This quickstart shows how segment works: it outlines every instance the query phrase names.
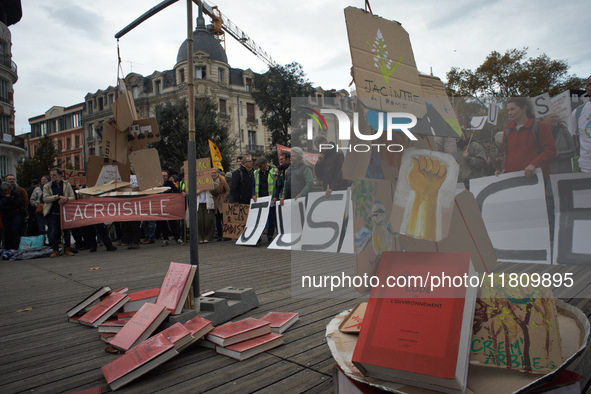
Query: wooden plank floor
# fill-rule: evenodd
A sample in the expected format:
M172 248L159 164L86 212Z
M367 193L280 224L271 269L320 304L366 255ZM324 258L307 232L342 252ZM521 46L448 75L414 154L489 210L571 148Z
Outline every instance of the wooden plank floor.
M123 248L115 252L107 252L101 247L97 253L81 252L76 256L13 262L0 261L0 393L36 392L45 393L66 393L101 385L103 392L110 391L99 369L117 357L104 351L106 344L99 340L96 329L68 323L64 312L98 287L106 284L114 288L128 286L131 292L160 286L170 261L189 263L189 246L171 246L164 248L155 243L134 251ZM325 325L337 314L355 305L359 300L347 298L331 299L292 298L290 290L291 277L290 252L272 251L262 247L239 247L230 242L205 244L199 247L201 289L219 289L227 286L254 287L261 306L243 316L259 317L270 311L292 311L300 313L300 320L284 334L286 344L242 362L218 355L212 350L194 346L131 384L118 391L125 393L246 393L253 392L268 393L333 392L331 372L334 362L324 339ZM569 369L585 376L584 388L588 390L591 383L591 352L589 348ZM591 303L588 298L571 296L563 298L591 316ZM578 292L584 294L588 278L583 271L577 271L585 280ZM505 264L502 269L515 269Z

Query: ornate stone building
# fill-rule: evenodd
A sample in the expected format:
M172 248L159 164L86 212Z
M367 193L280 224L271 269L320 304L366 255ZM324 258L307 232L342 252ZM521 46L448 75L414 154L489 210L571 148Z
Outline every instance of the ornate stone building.
M251 69L243 70L231 67L221 44L210 34L203 21L198 19L196 28L193 34L193 46L194 68L196 98L203 97L211 97L218 105L218 118L228 122L230 137L236 140L236 154L261 154L269 150L270 134L260 122L260 113L251 94L251 88L255 74ZM179 49L174 69L163 71L155 71L147 77L133 72L125 76L125 85L134 98L136 108L141 118L153 117L156 105L175 99L187 99L187 39ZM101 155L99 136L94 132L97 125L113 116L111 106L117 89L111 86L106 89L87 94L82 119L86 141L85 146L86 155Z
M25 154L25 146L22 138L15 136L14 123L14 85L17 81L18 77L16 64L12 59L12 50L11 34L8 27L20 21L22 15L21 0L7 0L0 3L0 177L4 178L8 173L16 174L16 166Z

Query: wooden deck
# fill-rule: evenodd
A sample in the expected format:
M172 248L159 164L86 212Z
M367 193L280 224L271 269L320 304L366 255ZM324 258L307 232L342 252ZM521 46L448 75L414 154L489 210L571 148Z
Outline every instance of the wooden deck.
M0 260L0 393L34 392L41 393L66 393L98 386L105 392L111 391L103 378L100 368L118 356L104 352L106 344L99 340L97 330L67 322L65 311L98 287L106 284L113 288L128 286L131 292L160 286L170 261L189 263L189 246L171 246L164 248L154 243L137 250L121 249L115 252L107 252L101 247L97 253L81 252L77 256L9 262ZM300 312L300 319L285 335L285 345L241 362L216 354L213 350L193 346L155 370L118 391L125 393L161 393L237 392L282 393L301 392L320 393L333 391L332 370L334 363L324 337L326 324L337 314L359 302L353 299L293 299L290 294L290 252L268 250L264 247L239 247L230 242L204 244L199 246L201 289L215 289L229 286L252 287L256 292L261 306L243 316L259 317L271 310ZM585 353L568 368L585 376L582 387L586 390L591 386L591 352L588 347ZM582 309L587 316L591 315L591 302L589 298L568 297L564 300Z

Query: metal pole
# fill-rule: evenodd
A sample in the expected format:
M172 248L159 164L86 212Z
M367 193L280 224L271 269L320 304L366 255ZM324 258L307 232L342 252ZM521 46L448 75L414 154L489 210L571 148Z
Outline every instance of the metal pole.
M195 127L195 113L194 77L193 54L193 47L192 0L187 0L187 71L188 76L187 91L188 119L188 172L185 176L188 182L189 192L189 211L190 233L190 263L197 266L196 272L193 281L194 298L198 299L200 294L199 279L198 248L197 198L196 181L196 150ZM199 305L197 301L195 305L198 311Z

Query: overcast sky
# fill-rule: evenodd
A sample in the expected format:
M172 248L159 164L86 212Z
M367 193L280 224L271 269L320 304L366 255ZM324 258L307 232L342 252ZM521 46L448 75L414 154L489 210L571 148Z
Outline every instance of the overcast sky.
M452 66L475 69L493 49L502 53L508 49L529 47L529 57L545 53L553 59L567 60L572 74L584 77L591 75L591 49L588 26L589 0L573 0L561 3L551 0L458 0L446 2L438 0L417 0L410 2L387 0L369 0L374 14L400 22L409 33L418 69L426 74L431 72L445 81L445 75ZM23 16L21 21L11 27L13 60L17 63L19 79L15 85L16 134L30 132L28 119L43 114L53 106L69 106L82 102L87 93L117 85L117 43L114 35L147 10L159 4L161 0L111 0L89 1L61 0L22 0ZM289 2L278 0L215 0L207 3L219 6L220 11L246 33L278 63L299 62L312 83L325 89L349 89L351 62L343 10L346 6L364 7L364 0L302 0ZM132 71L145 75L174 68L179 47L187 37L186 2L181 0L145 22L120 39L123 76ZM228 35L226 52L231 67L264 72L267 66ZM198 16L194 6L194 19Z

